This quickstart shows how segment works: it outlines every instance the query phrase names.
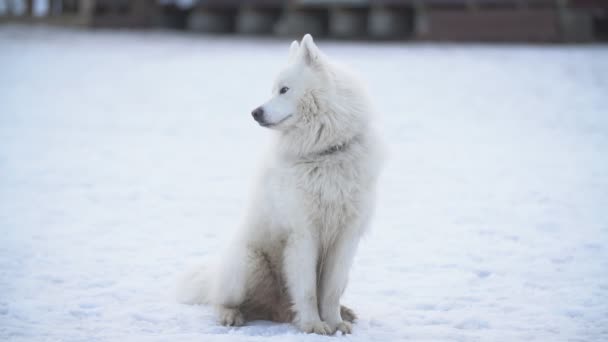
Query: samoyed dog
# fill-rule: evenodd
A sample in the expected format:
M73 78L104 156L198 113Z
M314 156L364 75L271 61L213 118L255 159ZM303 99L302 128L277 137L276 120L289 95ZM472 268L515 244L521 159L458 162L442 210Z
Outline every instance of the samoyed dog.
M374 206L376 181L380 170L381 150L371 127L372 112L367 93L361 82L349 72L330 61L318 48L307 33L299 45L296 40L291 44L287 66L278 76L272 89L272 97L252 112L253 119L261 126L275 131L276 141L264 168L243 226L215 267L198 270L186 276L178 289L178 299L185 303L207 303L216 306L221 325L239 326L250 320L271 320L281 322L292 322L303 332L320 334L351 333L355 312L339 303L347 284L348 276L360 238L367 229Z

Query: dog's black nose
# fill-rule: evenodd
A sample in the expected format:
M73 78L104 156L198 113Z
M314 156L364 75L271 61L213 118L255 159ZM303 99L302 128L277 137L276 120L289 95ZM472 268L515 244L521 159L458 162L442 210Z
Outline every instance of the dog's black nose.
M264 111L262 107L258 107L252 111L252 115L255 120L259 122L264 119L263 118Z

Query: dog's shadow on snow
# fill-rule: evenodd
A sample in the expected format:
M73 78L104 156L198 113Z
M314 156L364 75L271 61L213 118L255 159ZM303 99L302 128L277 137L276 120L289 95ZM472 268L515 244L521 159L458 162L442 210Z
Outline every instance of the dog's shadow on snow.
M250 336L268 336L287 335L298 334L301 332L291 324L287 323L279 323L268 321L264 321L260 320L258 321L251 321L246 323L246 325L238 327L223 327L223 331L228 334L240 334Z
M227 328L223 327L222 331L227 334L235 334L247 336L263 336L268 337L286 335L288 336L295 335L322 337L327 337L340 336L340 331L332 335L323 336L325 335L307 334L300 331L290 323L279 323L268 321L261 321L253 321L247 322L245 326Z

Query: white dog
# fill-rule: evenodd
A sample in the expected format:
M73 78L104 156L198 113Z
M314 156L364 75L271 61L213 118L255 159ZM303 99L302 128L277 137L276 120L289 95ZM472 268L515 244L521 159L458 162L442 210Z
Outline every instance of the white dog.
M366 92L359 81L343 69L332 63L320 52L310 35L305 35L300 45L295 41L291 44L288 66L279 74L272 91L272 98L251 113L259 125L276 130L277 140L271 157L264 170L244 225L213 273L198 271L185 278L178 295L183 303L211 303L217 307L221 324L238 327L249 320L264 319L282 322L293 322L302 332L323 334L350 333L355 314L339 302L346 287L349 272L360 238L367 228L374 205L375 186L381 163L380 150L370 127L371 109Z

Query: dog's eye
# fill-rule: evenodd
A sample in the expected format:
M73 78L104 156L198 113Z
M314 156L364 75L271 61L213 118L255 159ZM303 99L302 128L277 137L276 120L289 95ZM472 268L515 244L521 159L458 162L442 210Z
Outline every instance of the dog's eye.
M287 87L282 87L280 90L280 94L284 94L290 89Z

